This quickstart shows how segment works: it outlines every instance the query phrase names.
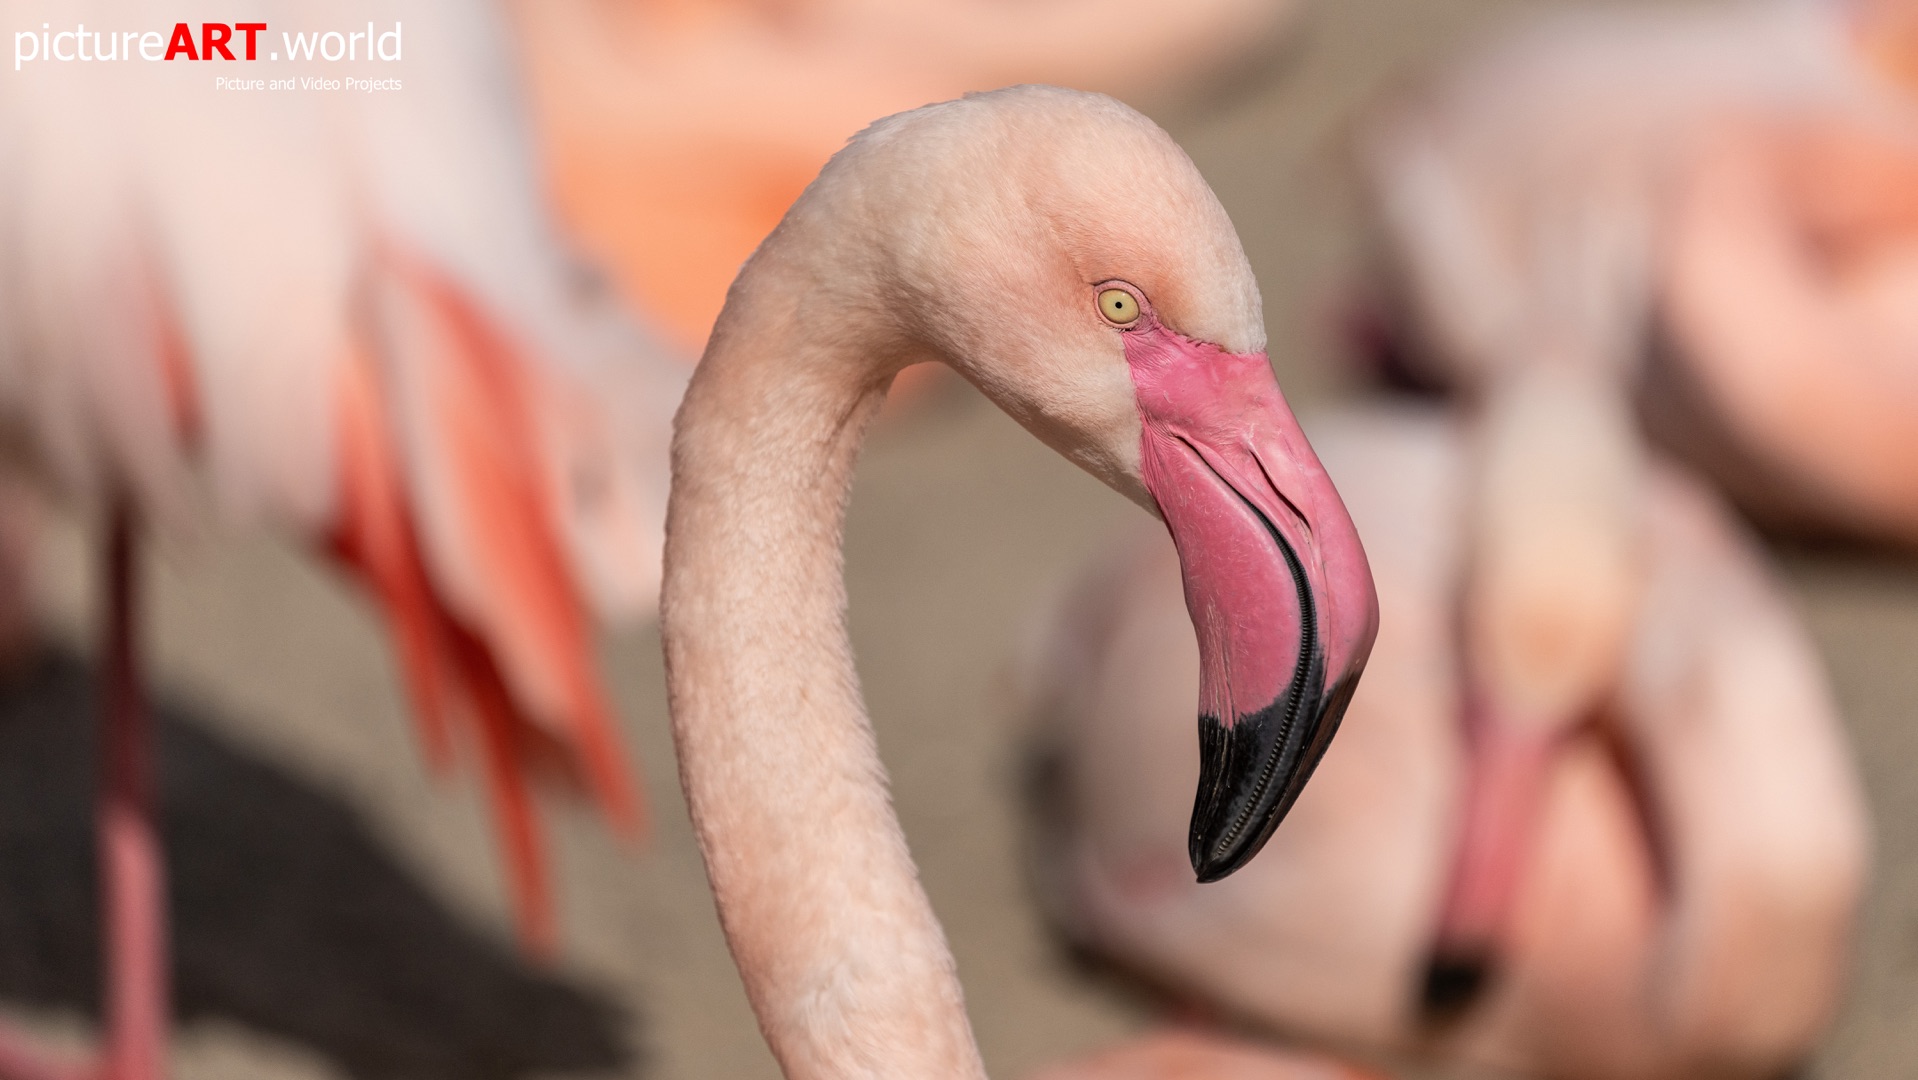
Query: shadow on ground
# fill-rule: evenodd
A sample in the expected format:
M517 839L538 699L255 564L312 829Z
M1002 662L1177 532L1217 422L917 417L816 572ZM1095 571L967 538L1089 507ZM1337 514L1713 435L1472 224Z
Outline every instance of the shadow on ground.
M606 997L539 971L461 921L382 847L352 808L214 734L187 711L164 705L159 710L162 792L171 882L177 1016L184 1020L219 1017L304 1045L360 1080L518 1077L529 1073L618 1068L631 1062L620 1016ZM68 656L55 656L0 690L0 1000L97 1014L99 968L91 814L94 768L93 669Z

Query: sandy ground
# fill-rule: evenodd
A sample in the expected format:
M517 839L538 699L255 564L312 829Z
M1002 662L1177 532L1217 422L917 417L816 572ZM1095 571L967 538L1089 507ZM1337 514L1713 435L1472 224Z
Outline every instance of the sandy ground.
M719 933L673 775L656 634L642 629L606 641L604 653L632 745L643 756L660 824L647 851L624 851L576 813L559 823L566 948L553 969L528 968L507 946L502 894L484 810L469 785L425 778L396 695L393 667L367 607L315 564L270 543L212 541L155 551L149 642L166 707L166 794L173 851L182 1025L174 1072L181 1078L770 1077L777 1073L757 1034ZM1036 600L1137 510L1053 456L967 390L955 388L878 434L861 467L848 538L853 637L904 823L959 960L977 1033L994 1074L1009 1077L1141 1027L1147 1015L1123 990L1075 972L1041 928L1020 880L1016 827L1017 741L1005 705L1004 668ZM1209 177L1239 226L1263 286L1280 378L1306 410L1341 393L1325 326L1336 286L1359 263L1358 229L1337 158L1341 131L1364 102L1421 58L1521 5L1477 0L1340 0L1320 5L1292 40L1200 99L1157 110ZM1836 679L1878 815L1880 865L1847 1010L1811 1075L1848 1078L1905 1077L1918 1056L1918 839L1905 824L1918 818L1918 727L1904 718L1918 697L1918 564L1868 554L1790 551L1783 561ZM67 1037L85 1030L95 966L85 808L90 671L69 646L0 697L0 1000L8 1012ZM46 587L59 640L84 643L89 563L81 536L61 534Z

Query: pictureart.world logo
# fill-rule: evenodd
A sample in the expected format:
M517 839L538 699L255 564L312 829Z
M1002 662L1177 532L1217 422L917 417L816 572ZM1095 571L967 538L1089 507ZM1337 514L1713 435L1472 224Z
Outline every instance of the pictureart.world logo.
M387 30L370 21L361 29L316 31L280 31L275 44L267 22L226 22L176 23L168 30L100 30L78 23L61 30L46 22L39 29L17 30L14 34L14 72L45 64L145 62L288 62L292 61L349 62L394 62L403 59L403 25L396 19Z

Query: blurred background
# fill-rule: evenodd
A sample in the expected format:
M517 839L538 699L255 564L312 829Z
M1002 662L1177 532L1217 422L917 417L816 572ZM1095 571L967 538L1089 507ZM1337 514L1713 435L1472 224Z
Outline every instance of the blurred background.
M651 844L635 854L581 810L554 816L561 950L549 965L517 953L484 798L467 785L436 782L419 767L397 668L374 609L324 568L273 540L213 537L153 544L145 642L161 706L162 785L173 882L179 1024L174 1074L183 1078L772 1077L778 1072L756 1029L718 927L676 783L656 631L624 630L598 643L623 734L644 768L657 822ZM1045 927L1021 866L1022 741L1009 664L1032 630L1035 606L1140 513L1039 444L957 379L933 377L882 420L860 464L846 543L852 638L901 819L954 950L988 1068L1010 1078L1147 1028L1161 1003L1134 984L1082 962ZM1288 398L1305 418L1364 392L1347 330L1349 298L1375 255L1354 175L1353 129L1383 96L1478 37L1552 5L1514 0L1341 0L1304 6L1239 59L1132 99L1187 150L1231 214L1263 289L1271 355ZM1918 1056L1918 725L1910 720L1918 694L1918 561L1887 547L1774 539L1766 541L1832 679L1875 822L1876 864L1838 1021L1802 1075L1834 1079L1904 1077ZM55 514L40 540L33 589L50 644L0 695L0 1007L61 1042L89 1033L97 975L89 812L96 523ZM708 284L679 297L655 258L600 262L628 298L657 301L659 338L690 354L717 301ZM541 129L589 149L554 148L562 218L592 217L592 110ZM771 178L752 200L790 199L803 178ZM729 277L726 248L690 276Z

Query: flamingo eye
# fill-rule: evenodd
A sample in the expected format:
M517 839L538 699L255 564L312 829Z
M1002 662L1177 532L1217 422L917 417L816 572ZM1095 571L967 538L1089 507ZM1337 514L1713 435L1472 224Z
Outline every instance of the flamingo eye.
M1112 323L1119 325L1127 325L1136 321L1140 313L1138 301L1131 293L1123 289L1112 288L1104 290L1098 295L1098 307L1104 317Z

